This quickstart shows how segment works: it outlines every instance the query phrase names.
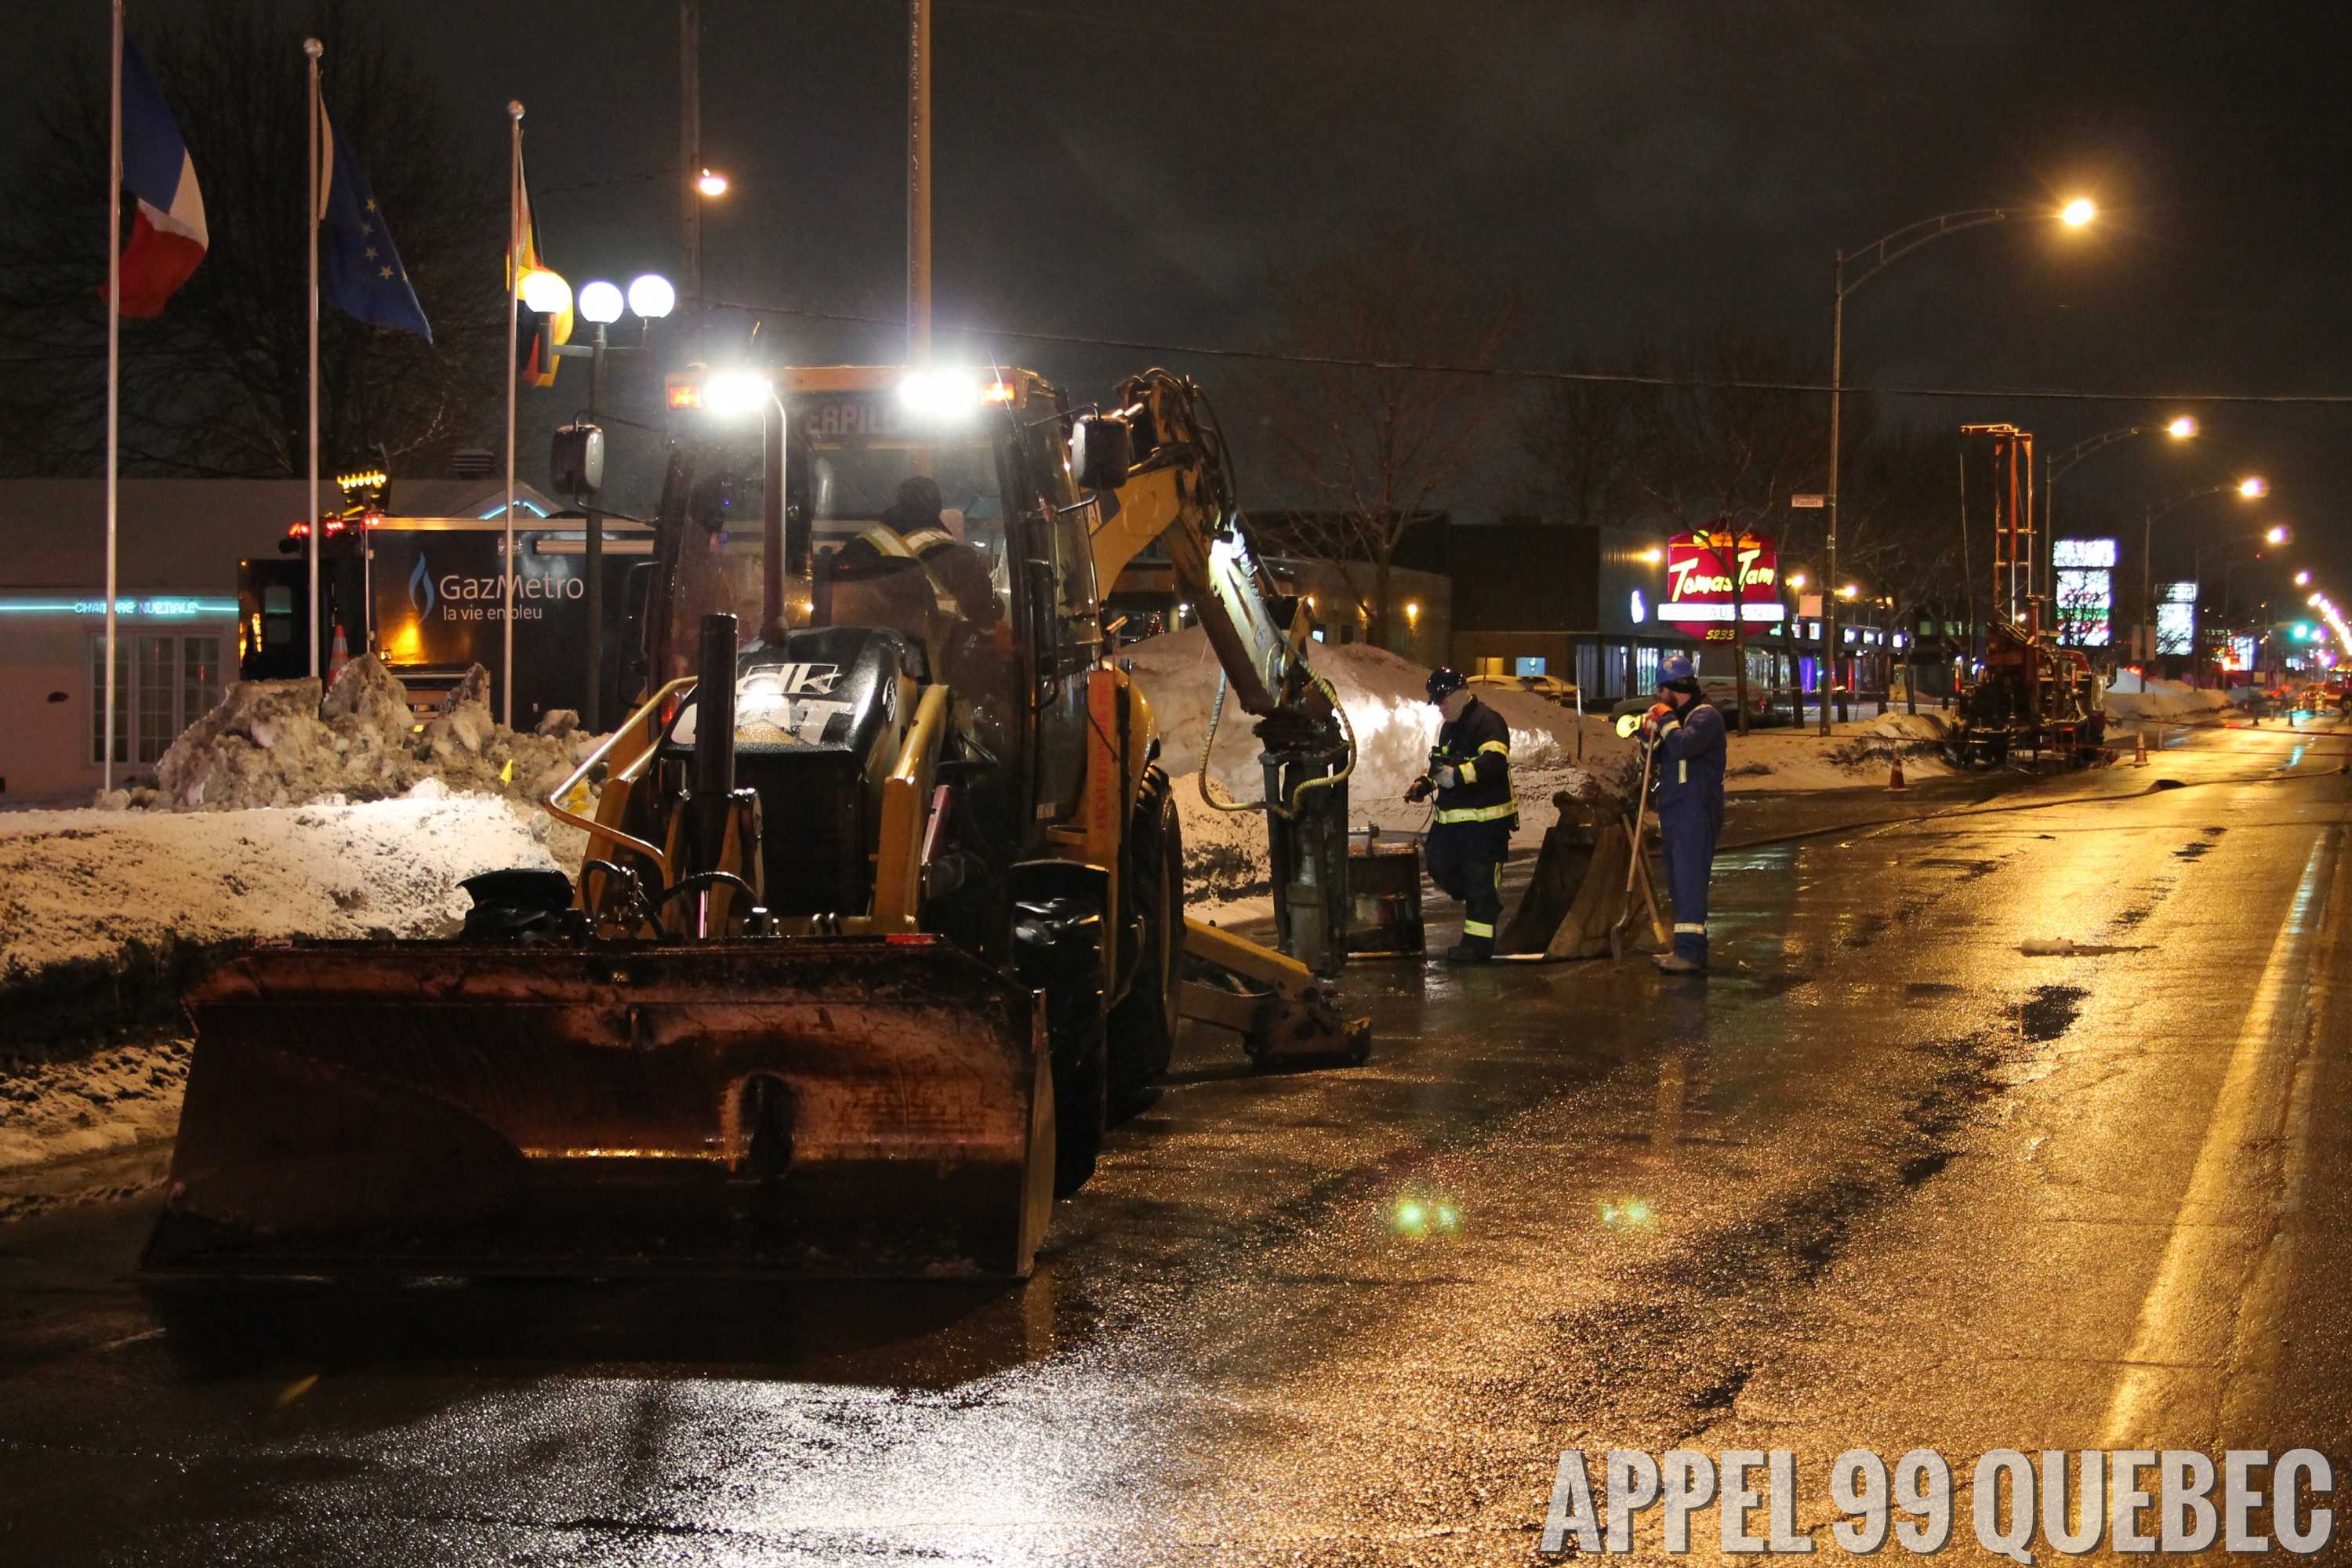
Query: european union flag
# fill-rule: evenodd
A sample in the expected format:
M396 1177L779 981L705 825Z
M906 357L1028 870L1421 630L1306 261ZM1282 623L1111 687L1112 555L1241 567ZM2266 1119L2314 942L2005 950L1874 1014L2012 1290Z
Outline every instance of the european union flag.
M320 159L324 174L319 205L324 231L320 237L321 288L323 298L346 314L371 324L414 332L431 342L431 331L354 154L332 131L321 105L320 132L327 156Z

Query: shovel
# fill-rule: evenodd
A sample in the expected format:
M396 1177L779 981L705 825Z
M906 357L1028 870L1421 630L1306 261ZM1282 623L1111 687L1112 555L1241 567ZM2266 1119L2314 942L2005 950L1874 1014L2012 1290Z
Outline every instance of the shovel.
M1610 937L1612 957L1622 958L1623 935L1632 924L1635 906L1633 895L1643 864L1642 820L1646 807L1655 749L1654 744L1644 744L1641 784L1633 803L1634 810L1628 826L1629 853L1623 911L1612 928ZM1641 728L1641 714L1624 714L1615 723L1620 737L1631 739Z

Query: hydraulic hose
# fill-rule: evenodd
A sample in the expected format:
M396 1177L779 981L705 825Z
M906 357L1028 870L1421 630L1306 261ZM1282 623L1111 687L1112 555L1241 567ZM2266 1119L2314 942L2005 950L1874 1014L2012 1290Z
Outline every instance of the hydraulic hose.
M1228 803L1216 800L1209 792L1209 763L1228 689L1227 676L1220 669L1211 718L1204 738L1198 764L1198 789L1203 802L1213 809L1229 813L1268 812L1288 820L1295 816L1300 801L1309 791L1337 785L1351 776L1358 759L1358 749L1351 724L1335 689L1328 679L1310 670L1309 679L1324 693L1339 722L1346 745L1346 762L1337 773L1305 781L1294 789L1286 805L1268 801Z

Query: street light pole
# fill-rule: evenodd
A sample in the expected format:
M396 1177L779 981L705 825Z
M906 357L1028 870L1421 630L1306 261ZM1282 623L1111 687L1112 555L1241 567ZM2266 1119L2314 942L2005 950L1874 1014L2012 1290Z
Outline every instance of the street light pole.
M586 581L585 604L588 621L587 661L590 678L586 703L586 730L589 734L602 733L604 645L604 541L601 512L593 494L583 499L584 524L583 560ZM587 422L593 426L604 384L608 331L605 322L596 321L590 359Z
M2077 198L2062 206L2038 209L1981 208L1947 213L1906 226L1853 253L1840 251L1835 255L1831 442L1828 490L1824 498L1827 588L1835 584L1843 374L1843 313L1846 295L1913 250L1936 240L1977 226L2006 221L2021 211L2048 213L2073 228L2088 225L2096 212L2091 201ZM1829 698L1834 686L1833 670L1839 647L1833 602L1825 592L1823 626L1826 658L1820 731L1825 736L1830 731ZM1868 268L1849 282L1845 267L1849 258L1869 260Z
M1838 658L1838 625L1833 590L1838 579L1837 540L1842 437L1842 378L1843 304L1847 290L1844 279L1845 252L1839 250L1835 258L1829 474L1825 500L1825 574L1823 581L1822 631L1823 649L1819 732L1825 737L1831 732L1831 705Z
M1829 735L1831 723L1830 704L1840 648L1838 622L1833 596L1825 590L1835 586L1842 426L1843 304L1847 295L1908 252L1953 233L2010 218L2011 208L1987 208L1945 214L1897 229L1855 252L1837 251L1833 277L1833 305L1831 432L1828 483L1823 503L1825 511L1825 586L1822 625L1824 654L1820 734ZM1849 259L1870 259L1869 268L1849 283L1845 268ZM2067 221L2076 223L2088 220L2087 203L2066 208Z
M647 352L647 330L651 321L667 317L676 306L676 291L667 280L653 273L634 279L625 297L617 286L602 279L585 283L576 298L580 317L594 326L589 345L565 344L555 347L557 356L583 356L589 358L589 383L582 442L599 440L597 419L605 391L609 353ZM588 623L585 652L590 679L583 715L590 733L601 731L605 655L603 509L596 503L602 482L583 445L579 460L584 465L575 495L583 517L583 568L586 577L584 599ZM608 326L618 320L625 304L641 324L635 345L611 343Z
M2189 503L2217 494L2234 491L2243 499L2260 499L2267 495L2267 484L2258 476L2230 483L2204 487L2185 493L2145 512L2142 555L2142 622L2150 627L2149 657L2154 657L2154 604L2152 596L2152 531L2154 522Z
M701 168L698 52L699 39L698 0L679 0L680 137L679 170L680 279L687 300L698 308L702 296L701 249L701 193L696 181Z
M2063 453L2053 453L2045 458L2044 476L2043 525L2041 531L2042 551L2047 563L2045 570L2054 595L2055 500L2058 481L2084 459L2106 447L2149 433L2149 426L2129 426L2113 430L2082 440ZM2183 416L2169 420L2160 428L2175 440L2184 440L2199 435L2199 424L2193 417ZM2146 555L2144 548L2143 624L2152 625L2147 616Z
M908 363L928 366L931 353L931 0L909 0L908 24Z

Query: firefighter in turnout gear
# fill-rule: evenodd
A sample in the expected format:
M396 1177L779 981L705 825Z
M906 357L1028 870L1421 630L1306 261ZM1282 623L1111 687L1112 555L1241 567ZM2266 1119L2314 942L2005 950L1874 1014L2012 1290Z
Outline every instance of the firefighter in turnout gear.
M1428 677L1426 692L1444 720L1426 774L1408 790L1406 800L1415 802L1435 795L1434 820L1427 840L1428 872L1440 889L1464 904L1463 940L1444 955L1452 963L1484 963L1491 961L1496 923L1501 916L1500 869L1518 818L1509 774L1508 726L1496 711L1477 700L1459 671L1441 667Z
M1707 967L1707 902L1713 857L1724 819L1727 743L1724 720L1718 710L1703 697L1688 656L1669 656L1661 666L1660 702L1651 710L1643 727L1654 749L1654 798L1675 921L1672 951L1655 957L1657 967L1667 973L1703 974Z

